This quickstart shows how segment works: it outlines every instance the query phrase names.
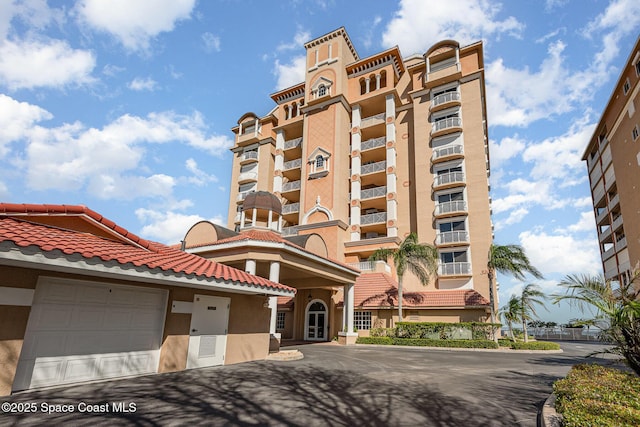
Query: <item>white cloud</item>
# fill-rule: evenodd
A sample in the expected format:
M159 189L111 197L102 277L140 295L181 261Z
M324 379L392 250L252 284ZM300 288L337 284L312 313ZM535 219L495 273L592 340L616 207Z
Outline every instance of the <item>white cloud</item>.
M163 32L171 32L178 21L190 19L196 0L160 0L146 1L112 0L107 2L100 0L83 0L75 7L80 21L98 30L107 32L120 41L125 48L135 51L148 49L151 39Z
M0 181L0 200L5 199L5 200L9 198L10 196L10 192L8 188L4 182Z
M136 77L135 79L128 84L129 89L136 91L154 91L157 86L157 82L150 77L144 78L140 77Z
M63 23L65 15L63 9L50 8L47 4L46 0L27 0L17 1L4 1L0 2L0 40L6 39L11 27L11 21L18 18L32 28L40 29L44 28L52 22Z
M495 225L495 230L497 231L504 228L508 225L511 225L519 223L524 219L529 212L527 208L520 207L510 212L509 216L505 220L497 221Z
M579 219L576 223L572 224L565 228L560 228L555 230L556 232L560 233L569 232L567 233L586 232L590 232L595 233L596 229L596 225L594 215L592 211L581 212Z
M197 163L194 159L190 158L185 162L185 166L188 171L192 173L192 176L188 177L188 181L192 184L199 186L202 186L210 182L218 182L218 178L212 174L208 174L200 169L199 168Z
M221 52L221 42L219 37L209 32L205 32L201 37L203 41L204 45L205 51L209 53L214 52Z
M293 58L289 64L281 64L278 59L275 61L274 74L276 75L277 79L276 89L279 90L298 84L304 81L305 77L306 62L306 58L304 55Z
M0 158L3 158L8 152L8 147L9 143L20 140L28 136L30 129L38 122L51 119L53 117L51 113L37 106L24 102L20 102L6 95L0 93Z
M92 196L106 200L111 199L131 200L141 198L164 198L172 194L176 181L173 177L163 174L154 174L150 176L122 175L105 173L105 174L90 176L87 190Z
M303 45L311 40L311 36L310 32L298 29L292 41L288 43L283 43L279 44L276 48L277 51L284 51L301 49Z
M548 234L544 232L525 231L519 234L520 243L525 250L532 264L536 266L545 276L553 274L565 275L575 273L583 273L596 274L601 273L602 268L599 249L595 240L591 238L579 239L567 234L558 235Z
M113 77L122 72L125 71L125 68L111 64L108 64L103 67L102 73L110 77Z
M501 8L500 4L483 0L450 0L446 2L426 2L422 0L401 0L400 8L387 26L382 39L382 45L388 48L398 44L405 54L422 53L434 44L444 39L454 39L464 45L491 35L499 35L505 33L518 37L525 26L513 17L508 17L503 20L497 18Z
M0 42L0 83L6 85L10 90L25 89L33 89L39 87L47 87L62 88L68 86L79 86L88 84L94 81L91 74L96 62L95 55L91 51L73 49L65 42L57 40L52 40L45 43L37 41L21 41L17 42L5 40Z
M179 243L183 239L190 227L196 223L206 219L198 215L188 215L171 211L165 212L141 208L134 211L139 220L147 224L143 226L140 234L148 238L160 241L164 243L173 244ZM223 225L223 219L219 216L208 220L217 224Z
M490 155L491 167L497 169L501 167L506 161L522 153L525 147L525 141L516 136L512 137L505 137L498 143L494 142L494 140L490 140Z

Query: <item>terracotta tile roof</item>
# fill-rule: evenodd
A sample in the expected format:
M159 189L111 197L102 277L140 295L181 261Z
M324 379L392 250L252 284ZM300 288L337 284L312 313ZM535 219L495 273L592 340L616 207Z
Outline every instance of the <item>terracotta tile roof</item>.
M98 214L82 206L46 205L17 205L0 203L0 243L10 242L19 247L34 247L49 253L61 252L67 255L77 254L86 259L99 260L106 262L115 262L121 265L131 265L152 270L158 269L165 272L174 273L176 278L187 276L204 279L213 279L229 281L242 285L248 285L266 289L290 291L294 292L294 289L219 263L158 243L149 241L138 237ZM30 222L28 214L85 214L102 224L106 224L120 235L136 243L108 239L93 234Z
M359 276L356 281L354 293L354 307L359 308L386 308L397 307L397 282L385 273L367 273ZM459 290L440 290L416 292L403 291L403 307L410 308L420 307L425 308L450 307L458 307L489 306L489 301L476 291L469 289Z
M294 302L294 298L290 297L285 297L279 296L277 301L277 305L278 309L289 309L293 308Z

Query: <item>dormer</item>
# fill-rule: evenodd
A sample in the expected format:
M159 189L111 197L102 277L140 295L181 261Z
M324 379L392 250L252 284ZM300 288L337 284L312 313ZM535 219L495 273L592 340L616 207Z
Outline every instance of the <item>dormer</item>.
M330 162L329 162L331 154L330 152L322 148L318 147L311 154L307 159L309 174L308 179L314 179L321 178L328 175L330 168Z
M310 99L314 100L318 100L322 98L329 97L332 95L332 90L333 82L329 79L321 75L310 88Z

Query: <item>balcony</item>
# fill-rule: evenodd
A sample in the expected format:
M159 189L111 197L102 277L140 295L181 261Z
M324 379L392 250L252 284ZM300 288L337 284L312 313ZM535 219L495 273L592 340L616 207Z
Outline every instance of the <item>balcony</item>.
M438 162L458 158L464 157L464 149L462 144L451 145L437 148L433 150L432 159L433 162Z
M619 252L628 246L627 245L626 237L623 237L616 241L615 245L615 249L618 253Z
M451 263L441 263L438 267L438 276L456 276L471 275L471 263L467 262L453 262Z
M451 172L438 175L434 178L434 182L433 184L434 188L441 187L455 186L456 185L465 183L465 179L464 172L461 172Z
M297 181L293 181L283 184L282 189L282 193L300 190L301 186L301 182L302 181L298 180Z
M600 213L596 215L596 224L598 225L602 225L603 221L608 218L608 210L605 208L604 207Z
M238 143L243 143L256 142L259 140L261 128L260 126L256 127L257 126L253 124L242 129L242 134L238 136Z
M282 206L282 214L284 215L299 212L300 204L299 202L295 203L292 203Z
M387 170L386 169L386 161L380 161L378 162L366 164L361 166L361 175L366 175L383 171Z
M236 200L237 203L239 203L243 202L247 195L248 194L256 190L249 190L251 191L247 191L238 193Z
M368 189L361 190L360 195L360 199L363 200L375 198L384 197L386 196L386 186L379 186L381 187L376 187Z
M238 183L240 184L249 182L253 182L257 181L257 176L258 176L257 172L251 171L247 172L244 172L239 174L238 179Z
M438 120L433 123L431 131L431 135L439 134L443 134L447 133L452 130L461 130L462 126L462 119L459 117L446 117L448 118Z
M297 169L301 168L302 160L303 159L299 158L290 161L284 162L283 166L283 170L288 170Z
M460 244L464 243L465 244L469 243L469 236L467 231L451 231L447 232L442 232L437 234L436 239L436 245L451 245Z
M292 140L286 140L284 143L284 150L288 150L296 148L300 146L302 142L302 137L298 137L300 138L290 139Z
M605 261L612 257L615 254L616 250L615 246L612 245L611 247L606 250L602 253L602 260Z
M609 209L611 210L618 206L619 204L619 194L616 194L614 197L610 198L609 205Z
M607 228L599 234L599 242L603 243L604 242L608 240L609 241L611 241L612 229L610 226Z
M460 103L460 93L456 91L446 92L438 95L432 99L431 106L431 111L438 109L445 108L453 104L458 106Z
M366 140L361 143L361 151L365 151L381 147L384 147L386 143L386 138L387 137L383 136L382 137L374 138Z
M361 215L360 220L360 225L369 225L376 224L385 223L387 218L387 213L385 212L379 212L377 213L376 213Z
M364 128L372 126L379 124L383 124L385 121L386 114L384 112L378 114L361 119L361 121L360 128Z
M623 222L623 218L621 214L620 214L613 220L611 228L612 230L616 231L622 226Z
M390 266L384 261L361 261L354 263L348 263L349 266L359 269L362 272L370 272L383 271L388 273L392 272Z
M466 201L450 201L436 204L434 212L434 215L438 217L441 216L446 216L452 214L467 213L467 206Z
M598 205L600 201L604 198L605 194L604 186L602 182L602 180L600 180L597 184L593 190L592 195L593 193L593 200L595 205Z
M283 227L281 233L282 236L285 237L290 236L294 236L298 234L298 230L297 226L291 226L287 227Z
M237 223L239 223L241 220L241 213L239 212L237 212L234 218L234 222Z
M429 86L433 86L436 84L440 84L457 79L461 78L461 68L459 62L450 62L446 60L431 64L429 72L426 77Z
M256 151L249 151L241 154L240 159L240 163L243 164L254 162L258 162L258 152Z

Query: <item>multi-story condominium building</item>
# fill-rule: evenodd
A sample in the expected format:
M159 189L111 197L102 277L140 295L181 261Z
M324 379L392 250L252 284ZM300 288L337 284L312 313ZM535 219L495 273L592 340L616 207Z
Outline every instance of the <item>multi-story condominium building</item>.
M328 259L360 269L351 303L355 304L355 327L361 332L376 326L391 326L396 319L397 285L393 266L368 261L369 256L378 248L397 248L404 237L414 231L421 241L438 247L440 265L434 279L425 287L410 273L404 279L406 319L426 321L488 321L490 292L486 269L488 252L493 236L490 214L488 141L482 42L464 46L448 39L433 46L425 54L403 58L397 46L363 59L358 55L344 27L306 43L305 81L270 95L276 106L264 116L246 112L233 129L235 140L228 228L240 234L260 224L279 236L269 239L293 242L307 235L320 236ZM310 338L306 331L318 319L308 317L312 299L318 295L314 288L300 285L290 275L280 281L299 290L294 300L280 301L276 328L294 339ZM247 207L245 201L252 192L270 192L282 203L269 212L269 220L256 218L255 197ZM329 308L328 317L338 320L333 330L341 330L343 288L333 286L321 300ZM190 247L186 238L186 249L217 258L216 245ZM291 328L285 319L288 309L293 313Z
M605 279L620 281L627 280L631 271L640 259L640 191L638 187L640 172L640 114L636 110L640 105L640 38L638 38L622 70L616 85L583 156L587 164Z

